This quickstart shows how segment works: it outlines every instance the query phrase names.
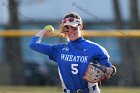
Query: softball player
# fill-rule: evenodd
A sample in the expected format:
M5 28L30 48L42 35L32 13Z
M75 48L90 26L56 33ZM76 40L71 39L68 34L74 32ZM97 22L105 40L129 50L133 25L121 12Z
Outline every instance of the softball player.
M61 33L63 33L68 40L68 43L63 44L51 45L41 43L40 40L44 36L50 36L50 31L42 30L33 37L31 42L30 44L30 48L34 50L49 56L49 59L54 61L58 64L58 68L59 74L62 84L63 90L64 88L64 93L100 93L100 91L97 83L89 83L83 79L83 77L88 65L91 61L95 60L101 64L107 67L111 67L112 65L109 61L109 56L107 52L103 47L98 44L85 39L84 38L81 34L81 33L83 26L81 18L79 15L73 12L67 14L62 21L60 28L61 29Z

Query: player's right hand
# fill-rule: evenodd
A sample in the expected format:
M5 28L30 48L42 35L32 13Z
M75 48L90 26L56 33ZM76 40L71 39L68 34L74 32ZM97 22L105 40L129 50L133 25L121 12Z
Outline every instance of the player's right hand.
M44 27L45 35L46 36L52 36L54 32L54 30L53 26L49 25L48 25Z

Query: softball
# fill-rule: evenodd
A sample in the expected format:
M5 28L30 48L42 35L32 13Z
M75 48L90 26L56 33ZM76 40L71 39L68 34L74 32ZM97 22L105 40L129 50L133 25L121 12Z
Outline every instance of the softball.
M54 32L54 30L53 26L49 25L48 25L44 27L44 30L50 31Z

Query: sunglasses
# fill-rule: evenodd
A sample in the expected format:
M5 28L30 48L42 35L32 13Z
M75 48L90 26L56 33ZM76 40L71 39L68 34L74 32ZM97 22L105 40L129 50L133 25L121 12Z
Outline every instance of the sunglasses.
M81 24L81 20L80 19L72 18L66 18L62 20L62 22L63 24L69 22L74 22L80 24Z

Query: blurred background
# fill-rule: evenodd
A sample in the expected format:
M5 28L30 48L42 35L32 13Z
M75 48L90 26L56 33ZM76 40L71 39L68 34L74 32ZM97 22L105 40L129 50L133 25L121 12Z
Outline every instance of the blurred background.
M43 86L47 85L52 86L61 86L61 85L57 70L57 64L54 62L48 59L48 57L42 54L36 52L30 49L29 46L30 41L33 36L25 33L31 32L36 33L33 31L38 31L46 25L51 25L57 30L59 29L59 25L65 14L73 11L77 13L82 17L84 25L84 30L89 30L93 32L93 36L95 31L103 31L105 36L107 31L115 31L121 35L118 37L114 37L113 35L108 37L100 36L97 37L95 36L84 37L105 47L111 56L110 60L117 68L117 74L108 80L103 82L103 86L123 86L121 87L128 86L140 86L140 35L139 31L140 27L140 0L80 0L0 0L0 12L1 10L0 17L0 85L30 85L37 86L41 85ZM54 37L50 37L43 40L44 43L54 44L66 42L63 38ZM18 35L17 32L24 31L23 35ZM132 30L131 34L125 33ZM8 34L10 33L15 34L15 35ZM132 35L137 35L136 37Z

